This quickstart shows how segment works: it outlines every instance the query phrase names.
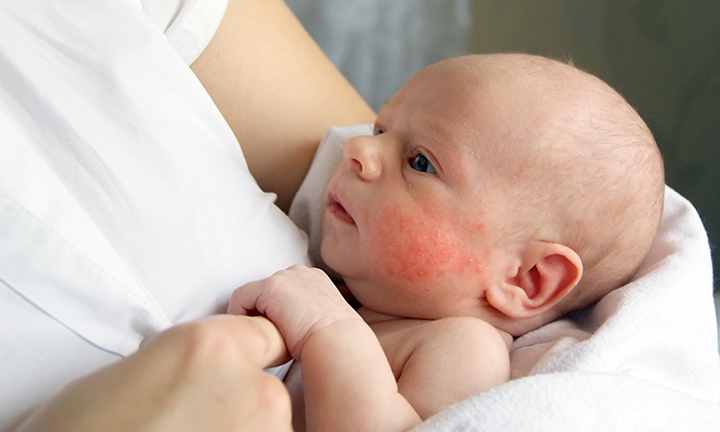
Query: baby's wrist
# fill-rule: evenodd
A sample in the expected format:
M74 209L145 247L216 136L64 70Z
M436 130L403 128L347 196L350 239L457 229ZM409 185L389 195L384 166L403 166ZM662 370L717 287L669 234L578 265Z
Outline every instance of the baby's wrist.
M304 356L308 351L319 350L324 351L336 349L347 349L347 344L349 340L353 343L365 333L374 337L374 334L370 328L358 314L355 313L344 317L338 317L330 318L316 322L306 333L305 335L291 351L293 357L302 362Z

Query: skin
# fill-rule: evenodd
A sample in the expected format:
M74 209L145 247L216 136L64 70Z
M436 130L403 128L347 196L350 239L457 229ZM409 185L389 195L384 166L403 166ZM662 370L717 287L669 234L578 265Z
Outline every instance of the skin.
M462 235L452 223L446 212L432 209L425 209L419 216L400 209L393 209L382 212L381 220L396 221L392 224L385 223L381 225L377 234L374 234L373 243L387 245L382 251L383 271L388 277L411 283L417 283L425 279L441 279L450 274L473 273L478 276L482 273L483 260L457 240ZM479 222L477 230L481 234L483 225Z
M509 377L508 340L484 321L472 318L449 318L438 320L411 320L385 316L363 308L356 312L350 307L324 272L301 266L294 266L263 280L244 285L233 293L228 312L241 315L260 313L270 318L280 330L290 353L297 361L285 379L293 398L293 429L297 431L405 431L453 403L506 381ZM294 388L302 381L302 388Z
M71 384L42 409L33 414L18 430L23 431L126 431L130 430L215 431L290 431L290 400L282 382L261 370L284 360L285 349L277 329L266 319L258 317L217 316L173 328L145 344L138 352L124 360Z
M231 0L219 28L210 43L191 67L208 92L235 134L241 146L251 173L263 190L278 194L277 205L286 212L294 195L308 170L318 144L328 127L368 123L372 123L376 116L373 111L340 73L311 38L283 1Z

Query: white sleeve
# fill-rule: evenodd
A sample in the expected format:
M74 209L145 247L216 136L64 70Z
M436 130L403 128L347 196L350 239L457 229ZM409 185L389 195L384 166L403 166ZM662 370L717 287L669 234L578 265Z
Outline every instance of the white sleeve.
M139 0L142 10L165 35L170 44L189 66L206 47L220 23L227 5L228 0Z

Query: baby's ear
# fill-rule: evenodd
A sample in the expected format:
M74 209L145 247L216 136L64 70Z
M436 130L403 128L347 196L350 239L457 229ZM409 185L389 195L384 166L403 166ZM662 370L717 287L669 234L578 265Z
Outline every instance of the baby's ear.
M582 262L578 254L570 248L561 244L546 242L534 242L518 252L515 262L508 270L506 279L487 289L486 296L488 303L496 309L512 319L524 319L536 316L550 309L569 293L577 284L583 274L583 267Z

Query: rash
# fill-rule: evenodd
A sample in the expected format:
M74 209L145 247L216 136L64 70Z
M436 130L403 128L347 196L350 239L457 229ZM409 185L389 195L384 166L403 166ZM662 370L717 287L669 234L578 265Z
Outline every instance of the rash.
M395 208L384 212L383 216L379 222L383 228L378 231L376 243L383 247L381 256L383 260L381 264L388 276L408 282L415 282L426 279L442 278L448 275L470 273L482 273L482 258L470 251L463 241L463 231L452 222L448 216L437 210L424 210L419 214L415 213L409 214ZM480 224L473 228L481 231L484 227Z

